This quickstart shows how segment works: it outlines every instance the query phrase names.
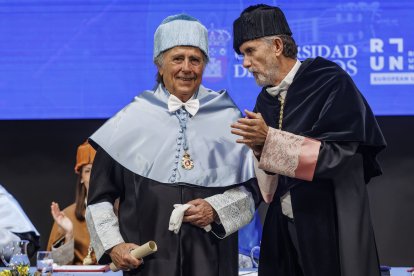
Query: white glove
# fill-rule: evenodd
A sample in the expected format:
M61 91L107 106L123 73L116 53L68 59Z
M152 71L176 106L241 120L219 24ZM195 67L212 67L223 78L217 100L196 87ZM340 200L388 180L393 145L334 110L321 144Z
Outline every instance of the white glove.
M193 205L187 204L174 204L174 208L175 208L172 212L170 218L168 231L173 231L176 235L179 231L181 227L185 211ZM208 225L204 227L205 231L208 232L211 230L211 225Z

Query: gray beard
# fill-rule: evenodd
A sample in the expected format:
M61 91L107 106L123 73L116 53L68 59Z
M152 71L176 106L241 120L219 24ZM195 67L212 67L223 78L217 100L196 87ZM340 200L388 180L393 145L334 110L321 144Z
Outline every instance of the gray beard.
M270 62L266 64L267 69L268 68L271 68L265 73L267 74L256 74L255 79L256 82L258 86L264 87L265 86L274 86L276 82L277 78L277 73L278 73L276 64L272 62ZM249 69L249 71L253 72L255 71L253 67L252 69Z
M255 80L258 86L264 87L267 86L274 86L274 85L276 82L276 74L275 70L272 69L267 75L259 74L258 73L256 78L255 76Z

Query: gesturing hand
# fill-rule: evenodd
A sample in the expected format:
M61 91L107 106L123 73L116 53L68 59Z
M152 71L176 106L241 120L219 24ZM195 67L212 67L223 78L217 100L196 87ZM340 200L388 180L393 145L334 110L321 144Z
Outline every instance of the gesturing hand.
M51 206L51 213L54 219L54 220L57 224L63 231L67 240L70 240L73 236L73 224L71 220L66 216L64 212L60 210L58 203L52 201Z
M188 208L184 214L183 222L188 222L192 224L201 228L203 228L208 225L212 223L217 215L212 207L206 200L202 199L197 199L187 202L187 204L194 205L189 208L189 210Z
M245 110L246 118L242 118L237 121L230 126L233 128L230 132L236 135L242 136L242 138L235 141L238 143L242 143L247 145L256 151L261 148L264 144L266 139L269 128L260 113L256 113Z
M122 270L128 271L132 269L136 269L138 266L142 264L142 260L134 257L129 253L135 248L139 246L138 245L131 243L122 243L115 246L110 250L109 254L112 260L116 267Z

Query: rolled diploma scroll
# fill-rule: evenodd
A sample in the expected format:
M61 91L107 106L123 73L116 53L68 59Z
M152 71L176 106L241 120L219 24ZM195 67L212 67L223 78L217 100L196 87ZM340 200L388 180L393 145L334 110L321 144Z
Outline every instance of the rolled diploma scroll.
M132 256L138 259L142 258L153 253L157 251L157 246L155 242L154 241L150 241L132 250L130 253ZM110 265L110 269L115 272L120 270L114 265L116 264L112 263Z

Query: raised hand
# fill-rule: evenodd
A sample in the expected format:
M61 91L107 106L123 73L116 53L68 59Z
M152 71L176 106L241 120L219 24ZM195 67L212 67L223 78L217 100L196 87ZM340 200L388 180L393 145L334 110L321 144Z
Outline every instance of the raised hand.
M255 151L261 151L266 139L269 128L260 113L256 113L245 110L246 117L240 119L236 122L231 125L232 129L231 131L233 134L241 136L242 138L236 140L237 143L242 143L247 145Z
M54 219L54 220L63 232L65 235L66 240L68 240L72 239L73 235L73 224L71 220L65 215L63 211L60 210L58 203L52 201L51 206L51 213Z

